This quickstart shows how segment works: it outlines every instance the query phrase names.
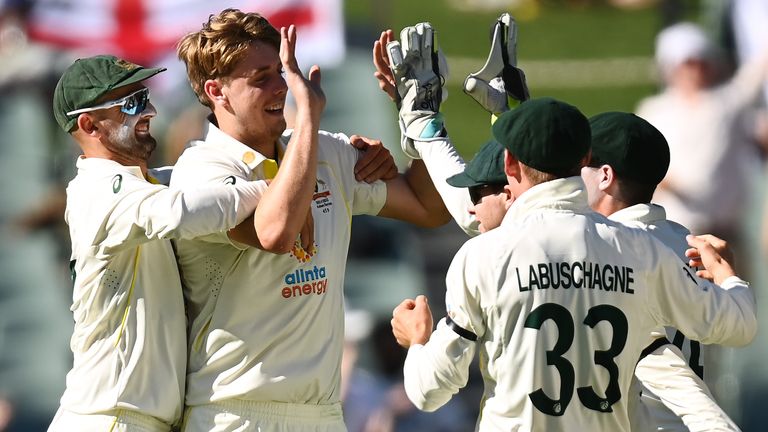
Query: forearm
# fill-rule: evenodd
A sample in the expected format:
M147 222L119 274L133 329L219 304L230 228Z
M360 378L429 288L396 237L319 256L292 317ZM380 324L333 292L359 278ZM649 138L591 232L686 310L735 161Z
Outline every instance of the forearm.
M315 185L317 161L318 122L300 109L297 113L296 129L294 130L278 172L262 198L254 214L254 227L263 249L278 253L285 253L291 249L306 218L306 212L297 210L309 208Z
M677 315L676 322L662 322L662 324L676 327L687 336L704 344L718 344L737 347L747 345L753 340L757 330L756 305L753 291L746 282L736 277L726 279L721 288L707 281L702 281L690 297L677 297L678 290L668 290L673 294L667 301L667 311L663 313L668 316ZM675 304L690 304L695 297L695 309L674 310ZM683 286L682 282L675 285L670 284L665 286Z
M444 202L430 177L424 162L421 160L413 160L410 167L404 174L405 179L410 189L421 207L423 214L423 225L430 226L439 226L445 224L450 220L451 216Z
M475 344L457 335L441 321L436 331L432 333L430 340L426 345L412 345L408 351L404 367L404 378L406 393L413 404L422 411L435 411L449 401L451 397L467 384L469 367L475 353Z
M677 347L668 344L658 348L638 362L635 374L644 386L649 390L692 431L738 431L739 429L722 409L717 405L705 383L688 365L682 353Z
M768 79L768 53L760 53L762 54L746 63L738 69L735 75L727 85L723 93L726 98L726 103L732 103L733 108L741 108L747 105L754 103L760 95L760 91Z
M124 197L114 206L103 210L107 212L105 223L111 226L110 235L100 243L105 253L111 253L134 244L156 239L185 238L194 238L209 234L228 230L251 214L267 184L263 182L244 182L236 187L220 185L175 190L156 186L152 186L131 192Z
M457 188L447 184L446 179L463 171L465 167L465 162L452 145L449 138L428 142L414 142L415 146L425 165L434 186L442 199L447 210L461 229L471 236L479 235L478 224L474 216L470 214L468 210L471 204L467 188Z

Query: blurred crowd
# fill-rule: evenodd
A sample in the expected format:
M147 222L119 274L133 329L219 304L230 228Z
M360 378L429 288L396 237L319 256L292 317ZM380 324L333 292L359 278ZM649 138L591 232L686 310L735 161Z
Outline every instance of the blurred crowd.
M50 108L54 84L65 67L76 57L108 52L143 65L167 67L169 72L150 82L152 101L161 114L153 122L153 133L161 144L153 162L157 166L173 164L187 142L201 134L204 111L191 92L181 63L175 59L175 41L223 7L214 2L195 0L0 0L0 199L0 427L0 431L44 431L57 408L71 360L68 343L72 328L68 238L63 224L64 188L74 174L76 148L55 124ZM697 233L711 232L729 241L744 258L755 253L754 223L748 220L762 201L765 152L768 148L768 2L761 0L705 1L703 25L679 22L681 1L611 2L635 6L654 4L659 7L661 28L656 40L655 59L659 69L659 92L638 102L636 112L663 132L670 145L672 165L655 199L667 209L668 215ZM345 416L350 431L465 431L473 428L480 391L470 392L433 414L419 412L407 401L402 384L402 365L406 353L397 346L388 329L391 310L399 299L431 290L431 298L442 299L444 270L463 237L450 228L428 233L360 218L353 229L366 230L351 247L347 281L348 289L347 338L343 376ZM262 12L275 25L297 23L306 45L296 53L303 66L317 63L331 71L323 82L329 101L324 128L366 134L397 143L392 130L373 125L343 97L378 92L370 79L350 93L348 73L371 77L368 43L375 35L358 42L353 36L345 40L341 0L230 0L226 6ZM527 5L529 1L444 1L463 10L500 10ZM391 115L387 100L372 96L369 108L381 116ZM750 259L739 260L748 274L757 275L759 270ZM734 388L726 382L718 387L723 395ZM768 229L763 229L762 246L768 249ZM727 358L728 353L712 353L713 357ZM722 363L717 370L725 373L728 368Z

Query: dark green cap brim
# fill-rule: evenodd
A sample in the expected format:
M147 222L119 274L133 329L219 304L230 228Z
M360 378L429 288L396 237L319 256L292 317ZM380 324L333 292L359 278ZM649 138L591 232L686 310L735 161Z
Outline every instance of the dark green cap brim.
M494 140L490 140L483 145L473 159L467 163L463 172L450 177L446 180L449 185L456 187L472 187L493 184L507 184L507 178L504 172L504 148L501 144Z

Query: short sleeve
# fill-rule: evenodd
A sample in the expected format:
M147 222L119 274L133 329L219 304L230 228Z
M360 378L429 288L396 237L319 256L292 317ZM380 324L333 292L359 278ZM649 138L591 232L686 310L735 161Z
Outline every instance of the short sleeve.
M387 192L386 184L382 181L377 181L371 184L365 182L357 181L354 174L354 168L362 153L350 144L349 138L345 135L340 133L331 133L320 131L320 139L321 153L319 157L319 163L328 163L332 165L341 184L352 215L358 215L362 214L375 215L379 213L386 202Z

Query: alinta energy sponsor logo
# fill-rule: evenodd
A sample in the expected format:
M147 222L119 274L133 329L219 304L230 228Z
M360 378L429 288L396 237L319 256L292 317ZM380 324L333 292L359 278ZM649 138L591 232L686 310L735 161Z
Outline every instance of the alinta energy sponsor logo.
M326 267L313 266L311 269L298 269L291 273L286 274L284 277L285 286L281 289L281 295L286 299L295 297L299 297L307 295L323 295L326 291L328 281L326 275Z

